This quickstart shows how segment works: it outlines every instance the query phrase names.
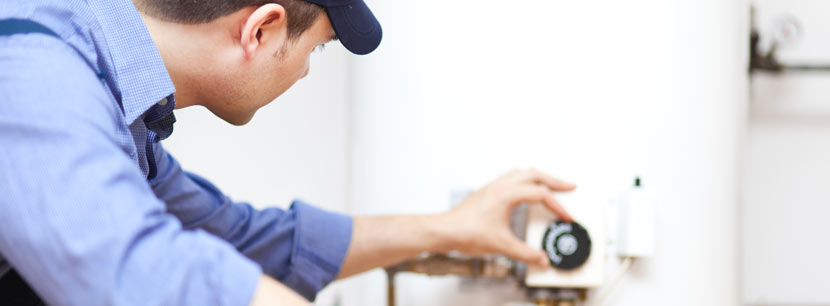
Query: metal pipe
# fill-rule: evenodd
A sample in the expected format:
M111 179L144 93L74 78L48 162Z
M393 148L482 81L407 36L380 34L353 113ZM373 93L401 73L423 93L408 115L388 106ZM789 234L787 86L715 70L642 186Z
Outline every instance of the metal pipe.
M394 283L396 274L400 272L407 272L423 274L432 276L439 275L454 275L483 278L507 278L512 276L515 271L515 266L512 261L499 257L477 257L449 256L445 254L426 254L406 261L397 265L385 268L387 279L387 302L388 306L395 306L395 287Z
M540 299L536 299L535 302L536 306L557 306L556 301L556 300L548 298L544 298Z
M391 271L387 269L386 271L387 279L387 305L390 306L394 306L395 304L395 287L394 283L395 271Z

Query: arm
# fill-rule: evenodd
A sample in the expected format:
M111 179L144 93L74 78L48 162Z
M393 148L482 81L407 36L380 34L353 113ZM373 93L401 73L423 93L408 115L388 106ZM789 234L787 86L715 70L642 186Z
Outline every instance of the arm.
M14 44L0 39L0 146L0 253L49 305L243 305L249 302L261 273L260 268L225 242L202 231L185 231L176 219L165 212L164 206L155 196L137 166L117 144L115 136L120 110L103 88L100 81L75 52L59 40L41 35L13 36Z
M289 209L270 208L257 210L247 203L234 202L206 179L182 170L178 162L159 145L156 150L158 174L151 184L156 195L166 204L168 212L176 216L187 229L201 229L227 241L243 254L260 265L264 273L292 289L308 300L314 300L316 293L337 277L352 234L352 218L347 216L318 209L301 201L295 201Z
M308 306L312 305L291 289L267 276L262 276L259 281L257 288L251 301L250 306L267 306L276 305L299 306L305 305Z
M339 277L344 278L374 268L395 264L425 251L436 252L444 252L455 250L471 255L494 253L504 254L529 264L548 265L546 255L541 251L533 249L515 237L509 229L509 219L513 208L520 203L541 203L566 220L571 218L553 197L552 191L569 191L575 189L574 185L560 181L546 174L533 170L509 172L473 194L451 210L443 214L420 216L388 216L356 217L354 221L354 231L349 249Z

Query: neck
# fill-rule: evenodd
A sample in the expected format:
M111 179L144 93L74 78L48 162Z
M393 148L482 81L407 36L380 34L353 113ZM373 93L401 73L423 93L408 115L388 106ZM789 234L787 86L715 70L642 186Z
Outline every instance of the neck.
M158 49L167 70L175 87L176 108L182 108L198 104L201 99L198 94L197 83L192 77L197 72L199 67L193 64L201 62L198 51L200 43L194 38L198 37L198 33L191 31L199 25L186 25L163 21L140 12L141 17Z

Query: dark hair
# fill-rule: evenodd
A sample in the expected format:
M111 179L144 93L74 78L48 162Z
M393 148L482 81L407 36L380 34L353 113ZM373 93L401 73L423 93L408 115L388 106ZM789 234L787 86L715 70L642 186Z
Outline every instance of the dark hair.
M301 0L133 0L138 9L147 14L165 21L188 24L206 23L235 12L245 7L258 6L270 3L277 3L285 8L288 25L288 35L289 39L297 38L304 32L311 27L317 18L324 10L321 6Z

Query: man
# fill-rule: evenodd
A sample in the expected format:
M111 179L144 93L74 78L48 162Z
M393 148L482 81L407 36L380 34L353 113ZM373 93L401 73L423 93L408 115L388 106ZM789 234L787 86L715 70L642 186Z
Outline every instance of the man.
M361 0L133 0L94 1L72 0L4 0L0 8L0 243L0 302L27 305L306 305L329 281L395 263L425 251L441 252L456 250L469 254L501 253L532 264L546 264L545 254L512 237L507 223L511 209L520 202L542 203L566 220L571 219L552 196L552 191L568 191L575 187L534 170L510 172L475 193L451 211L438 215L351 217L324 211L297 200L288 211L274 208L256 211L249 204L232 202L207 180L184 171L159 141L172 133L174 108L201 105L233 125L247 124L257 109L275 99L309 71L309 54L318 46L338 38L352 53L365 54L375 50L381 39L381 26Z

